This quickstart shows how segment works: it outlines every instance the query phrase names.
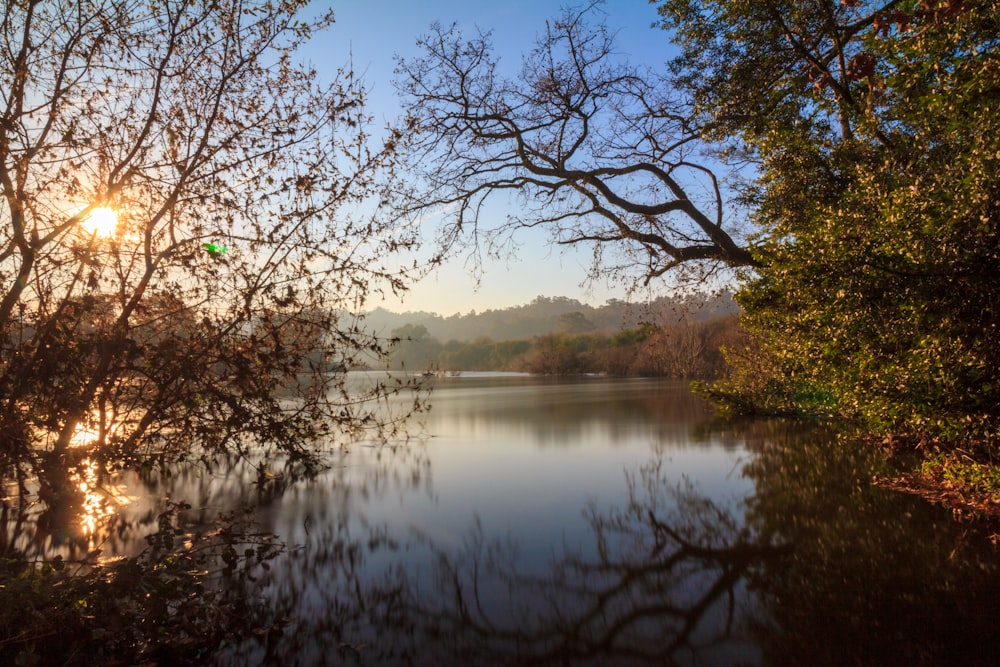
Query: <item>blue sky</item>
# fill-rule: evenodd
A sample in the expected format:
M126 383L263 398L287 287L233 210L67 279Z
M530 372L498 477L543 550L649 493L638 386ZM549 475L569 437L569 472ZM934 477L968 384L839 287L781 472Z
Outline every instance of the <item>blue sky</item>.
M326 0L313 3L318 7L333 7L337 22L329 32L316 37L305 54L321 71L328 66L331 71L353 59L355 72L362 72L370 90L370 105L378 126L400 114L392 83L395 54L407 57L418 54L414 42L435 20L445 25L455 22L469 35L477 28L493 31L493 43L503 62L513 70L519 65L521 54L530 49L538 32L544 29L545 20L558 16L564 6L578 7L581 3L558 0ZM544 233L520 235L521 245L516 257L485 264L478 290L464 256L457 256L418 284L400 302L394 299L381 304L392 310L425 310L447 315L527 303L537 296L566 296L599 305L610 298L625 298L625 291L597 284L582 287L590 261L589 249L583 247L572 253L548 245ZM617 32L617 49L632 62L659 66L667 60L670 47L667 33L651 27L656 18L656 9L645 0L607 0L603 6L609 27ZM501 219L507 212L499 207L493 213Z

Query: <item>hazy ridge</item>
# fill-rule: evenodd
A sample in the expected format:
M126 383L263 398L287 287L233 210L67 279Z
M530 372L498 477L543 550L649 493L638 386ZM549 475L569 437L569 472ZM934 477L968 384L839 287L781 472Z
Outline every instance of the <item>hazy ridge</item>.
M387 337L394 330L407 325L422 325L433 338L442 341L454 340L464 342L485 338L497 341L524 339L551 333L615 332L634 328L646 323L665 325L685 321L703 321L739 312L739 308L728 291L716 294L698 294L681 297L665 297L639 304L613 299L600 306L592 306L568 297L537 297L527 304L507 308L447 316L423 311L392 312L379 307L365 315L365 328Z

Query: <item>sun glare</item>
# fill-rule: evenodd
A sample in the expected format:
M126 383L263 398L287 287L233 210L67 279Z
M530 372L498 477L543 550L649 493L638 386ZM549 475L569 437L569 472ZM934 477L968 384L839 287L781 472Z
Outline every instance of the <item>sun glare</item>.
M83 222L84 228L89 232L101 237L108 237L114 234L118 221L118 216L117 212L110 208L104 207L100 207L92 210L88 217Z

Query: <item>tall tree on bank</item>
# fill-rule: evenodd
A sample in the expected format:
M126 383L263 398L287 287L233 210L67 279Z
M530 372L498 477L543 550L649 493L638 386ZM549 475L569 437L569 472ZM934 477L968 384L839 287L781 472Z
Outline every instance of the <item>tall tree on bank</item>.
M297 462L312 462L319 434L376 423L347 396L341 377L323 372L348 365L355 354L380 345L334 315L337 308L358 308L372 289L403 287L390 253L412 241L398 226L348 214L352 206L369 196L392 151L368 146L362 88L347 70L327 84L295 60L296 47L332 22L332 15L303 19L304 1L85 0L70 3L29 0L5 3L0 23L0 453L0 479L18 481L23 493L36 474L49 495L64 492L58 480L84 459L117 466L167 464L190 457L227 453L249 458L264 471L274 455Z
M748 148L759 158L759 181L748 194L763 241L757 251L763 260L740 297L763 354L764 367L744 360L742 380L734 388L741 401L757 409L835 413L859 417L869 428L919 444L957 444L989 455L1000 441L1000 372L994 361L1000 352L1000 163L1000 11L993 1L720 1L667 0L657 3L664 23L683 50L672 64L675 80L692 99L701 125Z
M505 248L519 229L543 227L557 244L593 244L596 274L652 280L678 268L694 269L699 276L721 266L752 266L757 262L747 248L739 222L729 214L723 185L715 174L698 161L700 130L690 123L689 110L661 73L630 66L614 53L612 36L602 24L589 22L593 7L569 12L546 26L533 51L525 56L516 77L505 78L492 51L488 33L465 39L455 27L432 26L430 34L418 40L424 55L397 63L397 85L407 110L402 145L412 179L402 183L391 199L393 214L418 219L439 215L446 221L442 234L445 247L467 242L496 251ZM516 196L521 213L497 225L490 220L489 201Z

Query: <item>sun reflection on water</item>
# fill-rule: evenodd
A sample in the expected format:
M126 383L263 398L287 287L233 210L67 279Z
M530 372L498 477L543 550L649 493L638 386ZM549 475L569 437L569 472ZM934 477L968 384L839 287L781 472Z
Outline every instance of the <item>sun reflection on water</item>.
M70 446L74 448L81 448L96 443L101 434L97 428L81 424L75 431L69 442Z
M99 464L91 459L86 459L78 466L76 476L78 489L83 495L83 501L80 509L79 526L83 535L91 537L96 534L100 525L119 510L123 497L117 493L118 489L105 487L100 484L99 475Z
M95 459L88 457L81 460L77 466L71 480L83 498L79 508L78 527L83 536L94 539L102 526L134 500L126 493L126 485L115 483L114 479L102 474L101 464ZM91 426L81 424L70 441L74 449L96 444L100 436L99 431Z

